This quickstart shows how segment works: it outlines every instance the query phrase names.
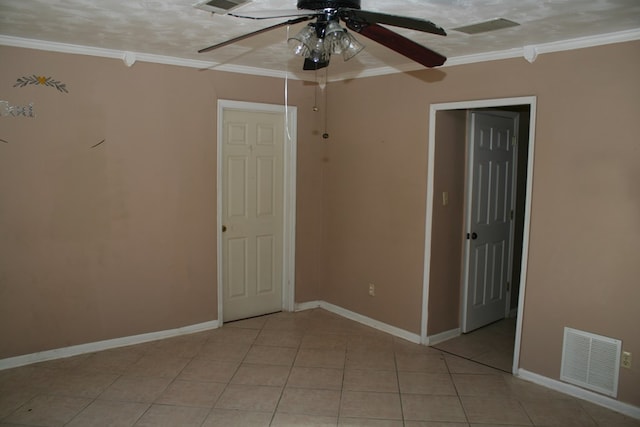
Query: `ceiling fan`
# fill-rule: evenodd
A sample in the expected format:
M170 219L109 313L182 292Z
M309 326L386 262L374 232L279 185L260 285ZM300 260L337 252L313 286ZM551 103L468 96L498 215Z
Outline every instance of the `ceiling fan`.
M317 70L328 66L331 54L342 54L345 60L350 59L364 48L348 31L340 26L340 21L344 22L349 29L381 44L427 67L435 67L444 64L446 57L403 36L382 26L381 24L410 29L445 36L446 32L440 27L429 21L421 19L361 10L359 0L297 0L297 10L267 11L247 13L228 13L232 16L251 19L292 18L284 22L261 29L197 51L201 53L208 52L253 36L284 26L315 20L307 25L296 35L289 38L288 42L293 48L294 53L305 58L303 70Z

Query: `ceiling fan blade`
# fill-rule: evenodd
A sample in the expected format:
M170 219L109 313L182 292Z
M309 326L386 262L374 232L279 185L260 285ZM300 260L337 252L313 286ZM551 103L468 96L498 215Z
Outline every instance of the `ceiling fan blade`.
M269 31L283 26L292 25L312 19L313 19L313 16L305 16L290 20L274 25L237 37L202 49L198 50L198 53L203 53L211 51L237 42Z
M359 26L346 21L349 28L417 62L429 68L442 65L446 61L446 57L411 40L380 25L374 24Z
M340 10L341 17L345 22L350 21L360 22L362 24L383 24L420 31L439 35L446 36L445 30L430 21L421 19L367 11L356 9L345 9Z
M278 18L292 17L297 16L316 16L318 12L311 10L292 9L290 10L266 10L258 11L236 12L229 13L228 15L236 17L243 18L258 20Z

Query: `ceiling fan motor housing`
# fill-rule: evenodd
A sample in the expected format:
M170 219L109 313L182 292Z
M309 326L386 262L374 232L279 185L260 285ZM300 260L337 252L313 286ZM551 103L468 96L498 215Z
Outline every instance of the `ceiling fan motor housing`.
M298 0L297 5L297 9L314 10L334 9L345 8L360 9L360 0Z

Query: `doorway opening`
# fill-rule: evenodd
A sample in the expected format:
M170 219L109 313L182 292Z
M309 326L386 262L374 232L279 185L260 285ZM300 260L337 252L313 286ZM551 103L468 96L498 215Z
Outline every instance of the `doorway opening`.
M295 107L225 100L218 100L217 169L217 303L219 323L250 317L275 311L293 311L294 302L296 159L296 125L297 111Z
M442 350L514 373L518 370L525 287L530 217L536 101L536 97L522 97L438 104L430 106L429 161L427 188L427 209L425 233L425 260L423 300L422 342ZM509 139L509 144L515 143L513 161L513 200L508 209L511 232L510 242L503 243L500 250L513 249L501 259L510 261L500 286L501 298L498 319L487 320L490 324L473 331L483 323L470 327L464 323L466 305L465 292L469 287L469 254L475 230L470 229L467 212L471 209L471 194L474 184L469 178L472 164L470 129L472 111L492 116L516 117L517 126L514 130L516 140ZM489 258L472 259L476 264L488 262ZM489 270L494 276L496 262ZM461 334L464 329L470 333ZM491 343L494 338L498 344Z

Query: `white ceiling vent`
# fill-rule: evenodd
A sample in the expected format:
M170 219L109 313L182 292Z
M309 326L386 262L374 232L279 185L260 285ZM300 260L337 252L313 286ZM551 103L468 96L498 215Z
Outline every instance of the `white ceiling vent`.
M560 380L610 396L617 397L619 364L622 341L589 333L566 327L565 326Z
M199 1L193 5L193 7L207 11L220 14L226 14L238 7L242 5L246 4L250 2L250 0L202 0L204 1Z

